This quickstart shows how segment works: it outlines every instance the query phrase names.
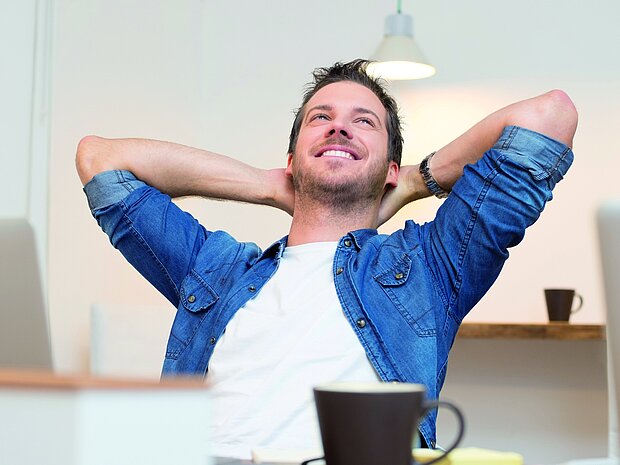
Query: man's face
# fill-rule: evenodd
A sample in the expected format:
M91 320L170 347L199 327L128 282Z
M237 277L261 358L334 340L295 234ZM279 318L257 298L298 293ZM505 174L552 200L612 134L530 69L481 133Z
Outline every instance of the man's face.
M289 154L287 174L292 176L297 195L307 195L344 208L351 203L380 199L386 184L397 185L398 167L395 162L388 162L387 155L388 137L386 125L386 111L377 96L366 87L352 82L345 81L328 85L317 92L308 102L303 110L304 114L294 154Z

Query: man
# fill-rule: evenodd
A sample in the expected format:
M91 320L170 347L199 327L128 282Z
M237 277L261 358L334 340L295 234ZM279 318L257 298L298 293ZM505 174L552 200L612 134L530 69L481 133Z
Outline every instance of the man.
M216 454L247 458L252 447L303 448L320 447L310 387L329 381L359 381L412 382L425 384L430 397L437 397L446 375L448 353L462 319L494 282L508 254L506 249L517 244L551 198L551 191L573 162L570 148L578 119L573 104L563 92L555 91L502 108L416 166L400 166L402 141L396 103L377 82L366 75L366 61L358 60L315 71L315 82L306 93L291 132L286 169L262 171L217 154L165 142L134 139L111 140L88 136L78 146L77 165L93 214L116 248L178 308L168 343L163 374L201 374L211 383L214 402L213 439ZM208 231L170 202L170 197L192 195L272 205L293 214L289 235L262 252L254 244L240 243L225 233ZM378 235L375 228L409 202L432 194L447 198L432 222L421 226L411 221L391 235ZM423 442L434 448L436 413L429 414L419 426Z

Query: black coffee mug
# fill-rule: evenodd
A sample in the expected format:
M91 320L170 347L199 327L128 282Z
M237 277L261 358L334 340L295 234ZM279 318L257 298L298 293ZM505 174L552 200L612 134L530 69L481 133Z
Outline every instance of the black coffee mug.
M546 289L544 290L548 313L549 320L552 321L568 322L571 314L580 310L583 304L583 297L573 289ZM573 308L575 299L578 300L577 306Z
M410 465L418 463L412 460L412 443L417 434L418 421L431 409L445 406L454 412L459 422L458 436L442 455L424 464L426 465L439 461L460 443L464 432L464 419L458 408L447 401L426 400L426 390L423 385L404 383L344 383L315 387L314 393L326 464L331 465ZM302 463L304 465L319 459L313 459Z

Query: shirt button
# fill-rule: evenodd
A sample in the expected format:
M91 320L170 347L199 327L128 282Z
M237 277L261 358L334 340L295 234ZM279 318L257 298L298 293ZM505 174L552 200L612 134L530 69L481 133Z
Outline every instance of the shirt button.
M346 247L350 247L351 245L352 244L350 239L346 239L344 240L344 244Z
M366 321L363 319L358 319L356 322L358 328L364 328L366 325Z
M194 295L189 295L187 300L188 300L189 303L191 303L195 302L196 298Z
M395 278L399 280L403 278L404 276L404 274L400 272L396 274L395 273Z
M345 270L342 267L340 267L336 270L336 274L338 275L340 274Z
M254 292L256 291L256 287L254 285L250 285L248 288L248 289L250 292Z
M216 343L216 339L215 337L211 337L209 341L211 345L214 345Z

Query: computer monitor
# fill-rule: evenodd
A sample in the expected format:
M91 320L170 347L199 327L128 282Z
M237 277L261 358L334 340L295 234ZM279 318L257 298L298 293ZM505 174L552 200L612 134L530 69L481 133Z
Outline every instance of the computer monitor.
M43 294L33 229L26 219L0 219L0 368L41 369L53 369L45 301Z
M607 313L607 341L608 371L609 440L608 457L598 459L578 460L569 462L565 465L620 465L620 438L618 426L620 399L620 199L605 201L599 208L597 214L597 222L605 297Z
M620 436L618 432L618 424L620 401L620 199L606 201L599 209L597 218L600 244L600 251L603 275L607 313L607 333L609 396L610 412L610 421L609 450L610 456L618 460L620 452Z

